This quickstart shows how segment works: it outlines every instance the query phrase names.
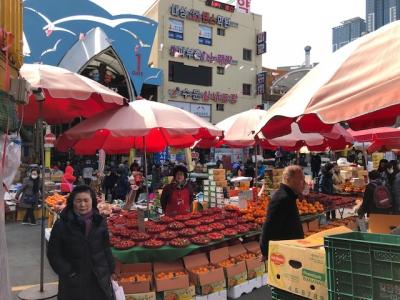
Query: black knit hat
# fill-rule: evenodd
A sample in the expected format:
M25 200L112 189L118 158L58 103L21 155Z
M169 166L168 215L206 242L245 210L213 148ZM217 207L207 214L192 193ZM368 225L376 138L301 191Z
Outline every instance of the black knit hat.
M97 200L95 192L88 186L86 185L78 185L80 186L76 186L70 194L67 200L67 208L69 209L73 209L73 203L75 199L77 194L83 192L90 193L92 200L92 207L93 209L97 209Z
M176 175L178 172L183 172L185 179L186 179L188 175L188 171L186 167L182 165L178 165L174 167L173 171L173 175L174 179Z

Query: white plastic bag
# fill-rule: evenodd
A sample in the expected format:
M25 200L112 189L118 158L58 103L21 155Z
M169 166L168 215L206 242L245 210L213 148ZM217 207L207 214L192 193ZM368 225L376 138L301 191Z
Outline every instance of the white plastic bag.
M10 187L21 163L21 143L20 138L15 135L10 135L7 137L6 150L6 154L4 168L3 178L3 182L8 189ZM6 135L0 135L0 167L2 163L2 161L5 141Z
M124 287L119 286L117 282L113 280L112 279L112 284L115 296L115 300L125 300L125 294L123 288Z

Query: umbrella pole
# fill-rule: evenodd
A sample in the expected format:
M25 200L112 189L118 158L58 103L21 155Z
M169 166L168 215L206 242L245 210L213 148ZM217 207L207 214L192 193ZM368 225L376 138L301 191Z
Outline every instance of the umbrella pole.
M144 180L146 192L147 210L148 215L150 211L149 205L150 207L149 198L149 193L147 179L148 172L147 165L147 156L146 145L145 136L143 136L143 142L144 160Z

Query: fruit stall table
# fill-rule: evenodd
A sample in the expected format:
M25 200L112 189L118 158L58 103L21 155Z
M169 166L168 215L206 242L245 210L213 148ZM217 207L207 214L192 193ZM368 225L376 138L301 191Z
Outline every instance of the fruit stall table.
M253 231L245 234L241 234L237 235L204 245L199 245L191 244L184 248L178 248L167 245L160 248L154 249L142 247L135 247L125 250L119 250L112 248L113 256L123 263L155 262L168 262L175 261L193 252L198 250L205 251L210 250L210 248L217 248L223 244L234 240L239 238L244 239L254 237L260 235L261 231Z

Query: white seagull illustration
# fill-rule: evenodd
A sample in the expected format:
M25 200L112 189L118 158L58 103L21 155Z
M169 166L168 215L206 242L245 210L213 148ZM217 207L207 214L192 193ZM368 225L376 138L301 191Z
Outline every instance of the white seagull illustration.
M139 39L137 35L134 33L124 28L120 28L121 30L126 32L131 35L134 39L138 40L141 47L145 48L149 48L151 46L148 44L143 43L143 41Z
M77 35L73 32L67 29L55 26L54 22L53 22L46 16L40 12L30 7L25 7L25 9L32 11L41 17L47 24L43 29L44 29L47 37L49 37L52 33L54 31L62 31L67 32L75 36Z
M157 79L160 73L161 73L161 69L156 75L150 76L145 79L144 78L144 82L145 82L150 79Z
M72 21L91 21L106 25L113 28L121 24L131 22L136 22L140 23L151 24L149 21L143 20L136 18L125 18L117 19L113 20L101 17L90 15L77 15L73 16L70 16L53 21L52 24L55 25ZM44 30L48 30L51 24L49 24L43 27Z
M46 50L43 53L42 51L41 57L47 54L47 53L54 52L58 49L57 48L58 44L62 41L61 40L62 39L57 40L54 46L52 47L54 48L50 48Z

